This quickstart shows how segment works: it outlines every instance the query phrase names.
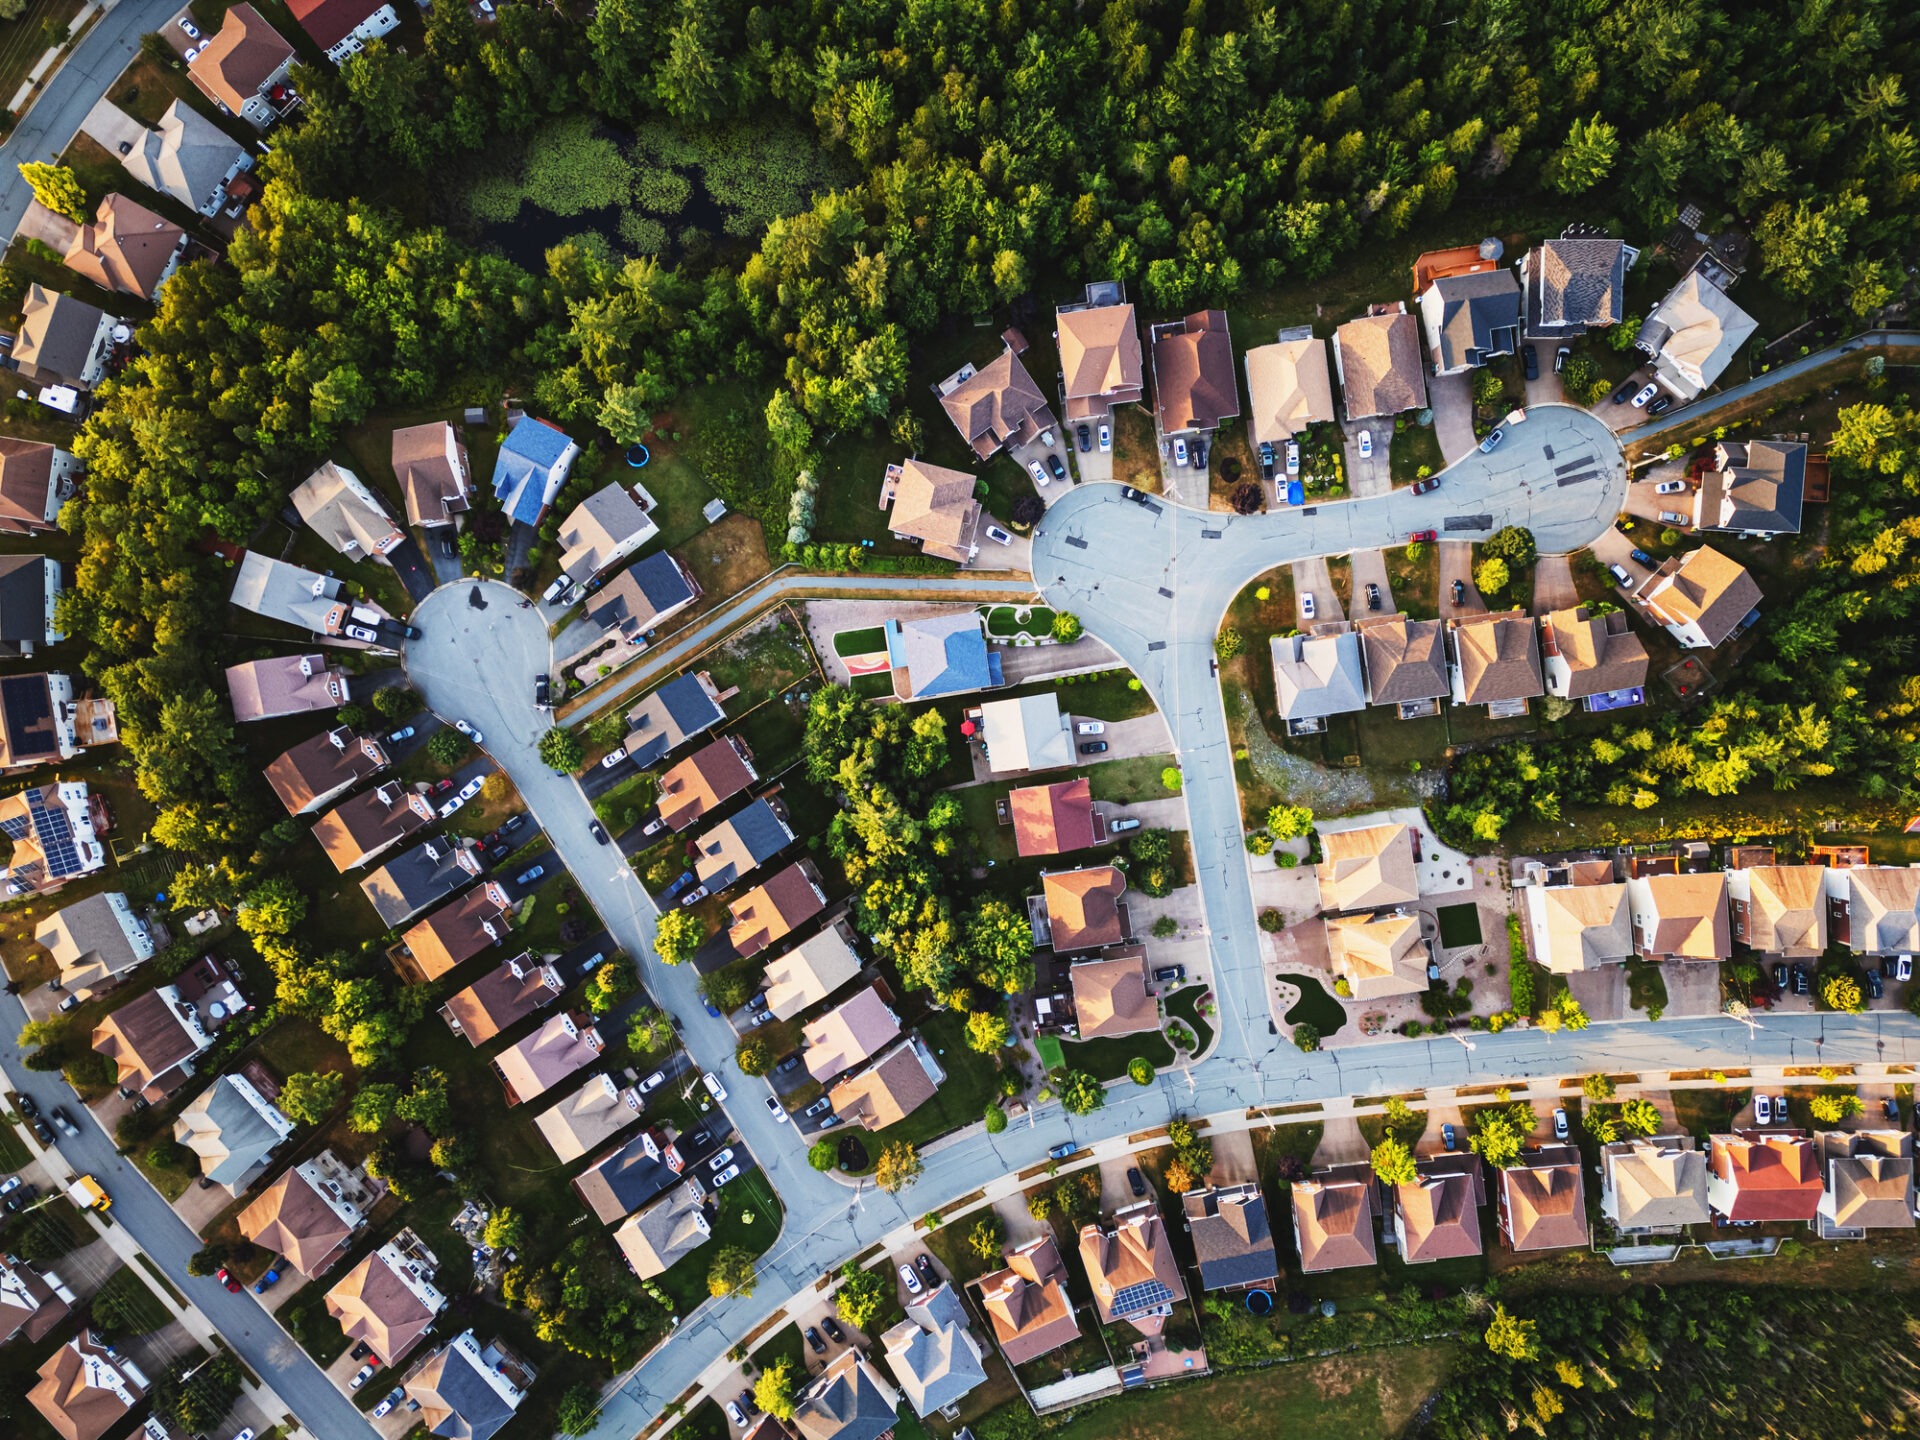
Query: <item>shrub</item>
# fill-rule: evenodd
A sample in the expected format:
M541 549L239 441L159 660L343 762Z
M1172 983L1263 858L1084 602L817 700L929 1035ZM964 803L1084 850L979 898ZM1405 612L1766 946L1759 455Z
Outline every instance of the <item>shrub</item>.
M1257 832L1246 836L1245 845L1248 852L1257 856L1269 855L1272 851L1274 842L1271 837L1263 832Z
M1182 786L1182 775L1179 766L1166 766L1161 773L1161 780L1164 788L1171 793L1180 793Z
M1277 908L1267 907L1260 911L1258 917L1258 925L1260 929L1269 933L1277 933L1284 929L1285 922L1282 914Z
M1242 638L1236 627L1229 626L1221 628L1216 637L1215 648L1217 658L1222 661L1229 661L1239 654L1243 646Z
M1080 638L1083 632L1083 627L1079 617L1071 613L1062 611L1055 614L1051 627L1053 638L1064 643L1070 643Z
M581 739L571 730L556 726L548 730L539 743L538 752L541 760L558 773L571 773L585 762L585 748Z
M1008 1125L1008 1118L1005 1111L997 1104L989 1103L984 1110L984 1123L987 1134L997 1134L1005 1131Z
M736 1062L742 1073L751 1077L763 1076L769 1073L773 1064L773 1057L770 1048L762 1038L751 1035L739 1040L736 1049Z
M1155 1072L1152 1063L1141 1057L1136 1057L1129 1062L1127 1069L1128 1076L1136 1085L1145 1086L1152 1084Z
M1281 869L1289 869L1296 868L1299 863L1299 857L1289 851L1280 853L1276 858L1276 865Z
M435 764L445 767L451 767L459 764L471 750L471 743L467 736L457 730L447 727L435 731L426 744L426 754Z
M1151 933L1154 938L1161 939L1170 939L1179 932L1179 923L1170 915L1163 915L1158 917L1151 928Z
M1309 1023L1302 1023L1293 1028L1292 1039L1297 1048L1304 1052L1313 1052L1319 1050L1322 1037L1317 1028Z

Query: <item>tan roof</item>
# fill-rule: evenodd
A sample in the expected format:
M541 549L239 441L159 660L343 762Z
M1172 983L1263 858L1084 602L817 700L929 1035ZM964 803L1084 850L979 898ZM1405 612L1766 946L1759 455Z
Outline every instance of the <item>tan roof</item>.
M1920 868L1859 865L1847 871L1847 889L1849 920L1849 943L1855 952L1873 954L1908 953L1920 948Z
M1487 704L1538 697L1544 694L1538 639L1532 617L1518 612L1504 612L1453 622L1452 630L1460 680L1459 701L1465 704Z
M1610 1215L1619 1227L1644 1229L1707 1223L1710 1219L1707 1192L1707 1157L1695 1147L1691 1136L1669 1136L1651 1140L1635 1140L1610 1144L1603 1148L1603 1163L1608 1181Z
M1650 659L1642 641L1631 630L1626 613L1617 611L1601 617L1590 616L1584 606L1551 612L1540 619L1543 652L1550 656L1556 653L1567 662L1570 673L1563 698L1573 699L1644 686Z
M1571 1146L1554 1146L1522 1156L1522 1162L1500 1171L1502 1220L1509 1244L1516 1251L1584 1247L1589 1241L1579 1152Z
M730 905L730 938L738 955L749 957L781 939L825 907L818 874L809 860L791 864Z
M862 963L853 946L853 932L845 920L837 920L804 942L769 963L764 974L766 1005L778 1020L790 1019L808 1006L825 998L858 974Z
M269 25L250 4L242 3L230 7L219 31L203 47L189 66L189 76L207 95L238 116L270 76L293 56L292 47Z
M63 259L63 264L102 288L151 299L185 234L182 228L124 195L110 194L101 200L94 223L80 226Z
M1827 945L1827 907L1823 889L1827 867L1811 865L1752 867L1743 872L1748 895L1740 940L1762 953L1812 957L1823 954Z
M1112 1231L1090 1223L1080 1230L1080 1251L1102 1323L1113 1323L1117 1318L1128 1319L1147 1334L1157 1332L1160 1322L1129 1319L1133 1312L1155 1303L1184 1299L1187 1292L1157 1205L1151 1200L1115 1213ZM1153 1286L1150 1294L1134 1287Z
M1050 1233L1006 1253L1007 1268L982 1278L979 1292L983 1310L1009 1363L1018 1366L1078 1339L1079 1329L1067 1291L1067 1269Z
M1437 620L1412 620L1399 615L1360 626L1370 702L1377 704L1391 704L1443 698L1451 692L1442 622Z
M119 1087L142 1091L203 1049L206 1036L196 1023L191 1027L176 1003L177 992L167 985L139 995L101 1019L91 1035L92 1048L115 1062Z
M492 1063L508 1091L508 1105L517 1105L540 1096L566 1078L593 1063L602 1049L601 1037L591 1025L584 1025L568 1013L550 1017L538 1030L500 1053Z
M237 1222L242 1234L271 1254L279 1254L310 1279L325 1271L346 1249L354 1230L298 1168L289 1168L273 1180L252 1203L240 1212Z
M901 465L894 487L889 528L893 533L921 539L923 553L965 564L976 544L982 515L980 503L974 499L975 476L910 458Z
M1309 334L1247 350L1245 359L1249 401L1248 410L1250 437L1254 445L1283 442L1313 423L1335 419L1326 342Z
M407 1355L425 1334L444 1303L432 1286L432 1276L394 1249L385 1246L367 1255L327 1292L324 1305L350 1343L365 1342L379 1360L389 1367ZM401 1270L411 1265L417 1273L403 1274Z
M1076 962L1069 971L1080 1039L1085 1040L1159 1030L1158 1001L1149 993L1146 954L1143 946L1131 946L1128 953L1101 959Z
M627 1217L613 1232L613 1239L627 1259L636 1277L645 1280L659 1275L710 1239L711 1229L702 1202L691 1185L678 1185L651 1205Z
M1402 1258L1407 1264L1479 1255L1483 1251L1477 1206L1482 1198L1478 1178L1479 1156L1469 1155L1450 1159L1419 1161L1419 1176L1415 1181L1394 1187L1398 1228L1403 1239Z
M1667 294L1642 326L1637 339L1657 350L1662 377L1678 382L1683 398L1688 399L1718 378L1740 347L1757 327L1757 323L1698 271L1691 271Z
M1624 960L1635 953L1628 887L1624 882L1607 884L1535 887L1526 892L1529 912L1535 919L1536 957L1556 973L1570 973Z
M824 1083L870 1057L902 1033L898 1018L876 987L871 984L805 1027L802 1036L803 1054L811 1077Z
M46 517L56 447L47 443L0 436L0 530L21 533L50 529Z
M1333 338L1341 372L1346 419L1357 420L1373 416L1391 416L1426 405L1427 392L1419 323L1411 313L1359 317L1340 326Z
M1663 624L1697 625L1710 647L1722 644L1762 598L1761 591L1745 568L1709 546L1701 546L1675 561L1667 560L1641 598Z
M286 751L269 763L264 774L290 815L304 813L332 795L375 774L389 763L385 750L378 740L359 736L345 726L322 732Z
M1315 868L1323 909L1329 912L1375 908L1411 902L1419 898L1419 881L1414 858L1412 833L1404 824L1390 823L1321 834L1322 863Z
M1089 780L1083 776L1073 780L1014 789L1008 795L1018 853L1023 856L1056 854L1086 848L1105 838L1105 828L1093 809Z
M22 321L11 353L23 370L79 383L107 315L100 308L36 283L30 284L22 308Z
M1833 1224L1846 1228L1915 1228L1913 1138L1903 1131L1828 1132L1819 1137L1827 1174L1827 1187L1819 1208Z
M1120 943L1127 938L1119 907L1119 897L1126 891L1125 875L1113 866L1103 866L1071 871L1046 873L1041 880L1050 923L1052 949L1062 951L1083 947L1092 948Z
M322 463L289 497L305 523L336 551L352 559L386 555L401 544L406 537L371 490L352 472L330 460Z
M658 532L643 493L616 483L592 494L573 509L562 522L557 535L562 551L561 570L578 582L589 578Z
M1347 979L1356 1000L1423 992L1428 986L1429 949L1421 937L1418 915L1389 914L1380 916L1354 915L1327 918L1326 929L1330 961L1336 974Z
M1352 1267L1372 1266L1377 1262L1373 1225L1373 1181L1370 1170L1365 1174L1316 1176L1293 1184L1292 1191L1295 1233L1302 1271L1309 1273Z
M26 1396L47 1422L66 1440L97 1440L122 1419L145 1393L146 1387L135 1380L128 1361L110 1357L88 1329L52 1353L38 1368L39 1379Z
M405 932L403 938L422 980L433 981L510 935L512 909L505 891L496 882L490 882L477 886L428 914Z
M1011 349L1006 349L971 377L940 397L940 404L963 438L982 461L994 455L1002 446L1028 442L1054 423L1042 393Z
M408 520L413 525L444 524L468 507L466 497L470 487L470 465L450 423L439 421L397 429L392 432L390 462L405 497Z
M904 1118L933 1097L937 1087L936 1078L929 1073L917 1038L911 1034L887 1050L865 1068L838 1081L829 1092L833 1111L847 1123L857 1124L870 1131L881 1130Z
M265 659L227 667L225 675L236 720L244 722L338 707L350 697L349 680L344 670L328 666L324 657L316 654Z
M341 874L360 865L434 819L434 808L428 799L393 780L346 799L315 822L312 831Z
M1224 310L1204 310L1187 315L1178 330L1155 326L1153 354L1157 411L1163 433L1214 429L1224 420L1239 416L1240 410L1228 319Z
M563 1164L583 1157L641 1117L644 1102L634 1088L623 1089L610 1077L601 1073L592 1077L560 1102L535 1116L535 1124Z
M758 777L745 752L744 743L725 735L699 748L667 770L660 778L658 808L669 828L678 831L692 825L712 809L750 785Z
M1083 419L1105 412L1110 406L1138 401L1143 395L1143 355L1133 305L1122 304L1055 312L1068 420Z
M1731 956L1726 875L1717 871L1708 873L1646 876L1635 880L1635 917L1642 950L1647 957L1723 960Z

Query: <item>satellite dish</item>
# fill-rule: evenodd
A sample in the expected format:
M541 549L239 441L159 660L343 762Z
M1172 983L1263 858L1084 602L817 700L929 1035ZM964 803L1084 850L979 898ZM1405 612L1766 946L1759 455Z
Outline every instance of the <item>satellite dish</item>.
M1502 258L1504 251L1503 242L1494 237L1487 237L1479 244L1479 253L1482 259L1496 261Z

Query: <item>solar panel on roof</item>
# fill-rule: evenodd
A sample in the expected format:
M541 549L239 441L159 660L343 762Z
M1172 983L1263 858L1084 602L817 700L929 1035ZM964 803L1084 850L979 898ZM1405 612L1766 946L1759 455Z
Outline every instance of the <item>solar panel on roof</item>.
M63 877L78 874L82 866L65 808L48 808L40 791L30 791L27 796L29 810L50 870L54 875Z
M1123 1287L1116 1292L1112 1308L1115 1314L1126 1315L1172 1300L1172 1291L1164 1284L1156 1279Z
M0 821L0 833L4 833L9 838L16 841L26 838L31 829L31 821L26 817L16 816Z

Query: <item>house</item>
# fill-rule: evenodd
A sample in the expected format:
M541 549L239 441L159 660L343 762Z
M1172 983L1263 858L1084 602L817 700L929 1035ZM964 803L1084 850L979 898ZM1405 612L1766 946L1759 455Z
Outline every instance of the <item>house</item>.
M239 1214L237 1223L243 1235L273 1255L278 1255L309 1279L317 1278L347 1253L355 1234L366 1224L366 1207L359 1203L360 1191L351 1188L352 1175L329 1150L280 1174Z
M1508 611L1455 619L1450 623L1452 697L1456 704L1484 705L1492 718L1525 716L1528 699L1544 695L1538 638L1532 618L1519 611Z
M681 675L649 692L627 715L629 731L624 750L637 767L650 767L681 744L726 719L717 691L705 673Z
M943 410L980 461L986 461L1004 448L1031 444L1056 424L1045 398L1010 345L1004 347L1000 355L978 370L969 364L933 387Z
M107 851L97 836L106 819L104 801L96 801L85 782L67 781L28 788L0 799L0 832L12 842L12 851L0 873L0 895L9 899L27 895L51 895L72 881L104 869Z
M28 768L43 763L74 758L83 749L118 741L117 721L112 701L76 696L70 676L58 671L0 676L0 770Z
M789 1020L811 1005L823 1000L858 975L862 963L853 946L854 934L844 919L834 921L809 939L769 963L765 972L765 1004L778 1020Z
M153 931L134 912L126 894L119 892L99 892L72 903L41 920L33 933L36 942L47 950L57 966L59 986L83 995L151 959L158 949Z
M401 939L412 961L406 978L413 982L433 981L507 937L512 931L513 907L500 883L487 881L428 914L406 931Z
M36 645L53 645L65 638L55 621L55 605L62 591L62 571L60 563L44 555L0 555L0 658L31 658Z
M188 66L189 79L226 114L242 117L259 129L266 130L295 102L285 80L295 57L292 47L245 0L229 8L218 32L200 46Z
M1083 301L1056 308L1056 337L1060 356L1065 420L1106 422L1115 406L1136 403L1144 397L1143 355L1133 306L1125 300L1124 286L1117 282L1088 283Z
M507 960L449 998L439 1011L451 1030L478 1048L511 1026L557 1000L565 985L554 965L539 962L528 952Z
M796 838L783 809L776 800L758 799L707 831L698 841L694 869L700 884L715 895L734 884L785 849Z
M1328 716L1362 711L1367 705L1361 636L1350 628L1331 634L1272 636L1269 641L1278 707L1290 736L1324 733Z
M360 883L363 893L388 928L396 928L463 887L483 872L475 841L462 837L436 836L404 852Z
M1435 376L1452 375L1487 364L1492 358L1517 353L1520 344L1521 289L1514 275L1503 267L1471 274L1445 275L1434 279L1420 296L1419 302Z
M163 284L175 271L188 242L183 228L126 196L112 193L101 199L93 222L79 226L61 263L99 287L146 300L156 300Z
M1728 871L1726 877L1732 939L1764 955L1795 959L1816 959L1824 954L1828 943L1826 898L1824 892L1828 870L1824 866L1800 865L1792 866L1758 866Z
M38 1381L25 1396L62 1440L98 1440L119 1423L145 1397L150 1382L134 1362L104 1341L89 1327L55 1351L37 1368Z
M433 1258L409 1229L366 1256L326 1292L325 1306L350 1344L366 1344L374 1359L390 1368L403 1359L424 1337L449 1301L436 1287Z
M791 1427L800 1440L889 1440L893 1433L900 1395L879 1376L860 1350L849 1348L836 1355L796 1397Z
M265 777L291 816L309 814L388 766L389 760L383 744L377 739L356 735L350 727L338 726L320 733L282 753L265 768Z
M789 865L731 904L729 938L737 955L749 958L782 938L826 907L822 878L812 862L804 859Z
M1329 913L1389 907L1417 901L1420 892L1412 831L1404 824L1390 823L1329 832L1324 825L1320 831L1323 860L1315 869L1322 909Z
M587 620L605 632L633 639L644 636L691 606L704 592L684 563L669 552L659 550L635 562L588 598L584 612Z
M193 1074L192 1060L212 1044L213 1037L192 1005L183 1001L176 985L168 984L146 991L104 1017L91 1033L91 1048L114 1062L117 1071L115 1084L127 1095L140 1094L151 1102L172 1094Z
M1768 539L1801 531L1809 447L1805 443L1768 440L1717 442L1714 452L1714 468L1703 472L1694 498L1693 519L1695 529L1716 531L1751 539Z
M1713 1212L1729 1221L1814 1221L1825 1191L1816 1145L1806 1131L1796 1130L1743 1130L1709 1136L1708 1202Z
M1634 346L1653 361L1654 378L1683 403L1694 399L1713 384L1757 328L1757 322L1741 310L1698 267L1686 273L1640 326Z
M1394 706L1399 719L1425 718L1440 714L1440 700L1452 693L1444 624L1438 620L1413 620L1397 615L1362 621L1359 627L1369 703Z
M120 322L99 308L58 291L48 289L31 282L22 305L22 319L11 353L21 374L40 386L69 386L88 391L103 377L113 330ZM11 441L16 447L30 442Z
M1817 1135L1825 1184L1817 1209L1817 1228L1823 1238L1860 1235L1867 1229L1914 1229L1914 1142L1911 1133L1896 1130L1844 1131L1826 1131Z
M1335 420L1326 342L1315 337L1309 325L1280 331L1276 343L1249 348L1244 357L1248 394L1249 437L1256 451L1262 444L1280 446L1313 424Z
M499 1339L483 1345L469 1329L442 1346L404 1382L408 1400L418 1402L417 1421L432 1435L451 1440L489 1440L512 1419L538 1372Z
M869 985L804 1028L801 1039L802 1054L811 1077L824 1084L873 1056L901 1035L899 1019L876 985Z
M611 1225L679 1183L687 1160L658 1130L650 1126L628 1142L600 1156L572 1181L573 1190L604 1225ZM712 1149L710 1136L705 1138L707 1146Z
M549 1018L540 1028L498 1054L491 1063L505 1090L507 1103L511 1107L537 1098L564 1080L595 1062L605 1045L598 1031L581 1017L564 1012Z
M468 454L450 423L438 421L393 430L390 445L390 463L404 495L409 525L433 528L457 524L457 516L469 510L472 481Z
M562 551L561 572L574 583L583 583L611 568L657 535L658 527L651 514L657 502L641 485L629 487L615 483L593 493L573 509L559 526L558 538Z
M1658 567L1638 598L1652 620L1663 626L1685 648L1715 648L1743 628L1755 614L1762 595L1746 568L1706 545L1681 556L1670 556Z
M672 831L682 831L759 779L746 743L732 736L722 736L701 747L666 771L660 778L658 808L660 817Z
M1500 1169L1497 1206L1499 1228L1510 1249L1520 1252L1587 1246L1589 1238L1579 1151L1575 1146L1561 1144L1526 1150L1515 1163Z
M1126 888L1124 873L1114 866L1097 866L1059 872L1043 872L1041 898L1050 947L1061 954L1076 949L1096 949L1125 943L1131 936L1131 926L1127 907L1120 899Z
M983 1277L977 1284L981 1304L1008 1365L1020 1366L1073 1342L1080 1334L1068 1290L1068 1273L1053 1236L1050 1232L1005 1252L1006 1268Z
M536 527L566 479L580 447L553 423L529 416L515 423L499 450L491 482L501 506L512 521Z
M1416 1180L1393 1186L1393 1231L1402 1262L1410 1265L1482 1254L1482 1243L1478 1209L1485 1201L1479 1156L1471 1154L1446 1154L1422 1158L1416 1162Z
M1058 854L1086 848L1107 840L1105 818L1093 809L1088 777L1082 776L1073 780L1044 785L1015 788L1007 796L1018 852L1021 856Z
M1000 686L1004 683L1001 656L987 644L981 613L968 609L905 620L889 619L882 624L893 675L894 695L901 700L923 699Z
M1828 921L1831 943L1847 945L1855 955L1877 956L1920 953L1920 868L1858 865L1828 873Z
M1377 416L1390 418L1407 410L1422 408L1427 402L1425 369L1420 356L1420 325L1400 302L1372 307L1369 314L1338 326L1332 340L1335 367L1340 379L1346 420L1355 421Z
M1535 958L1556 974L1569 974L1627 960L1638 953L1627 884L1622 883L1524 886L1522 893Z
M245 1074L229 1073L220 1076L189 1103L173 1121L174 1139L198 1156L202 1179L236 1196L244 1191L294 1129L294 1124Z
M1149 988L1145 946L1131 944L1104 958L1078 960L1068 967L1079 1040L1087 1040L1158 1031L1160 1022L1158 1001Z
M1589 331L1617 325L1625 318L1625 273L1638 259L1638 251L1616 239L1582 233L1592 227L1572 226L1559 237L1529 249L1516 266L1524 296L1524 337L1530 341L1571 341L1584 337Z
M1240 1290L1269 1285L1278 1279L1279 1270L1263 1197L1256 1183L1190 1190L1180 1198L1204 1291Z
M613 1232L613 1240L623 1253L633 1274L642 1281L659 1276L711 1238L711 1223L705 1203L692 1186L679 1186L649 1206L627 1217Z
M375 607L351 603L342 580L278 560L253 550L244 554L229 602L253 613L323 636L341 636L350 618L359 623L378 623L385 615Z
M225 668L226 680L236 720L243 723L336 708L350 699L350 679L343 669L329 666L324 656L315 654L246 662Z
M390 33L399 23L392 4L381 0L288 0L288 7L296 20L332 63L340 65L363 48L366 43Z
M589 1154L640 1118L645 1104L636 1087L620 1085L612 1076L598 1073L556 1105L536 1115L534 1122L563 1165Z
M0 436L0 534L27 536L57 531L56 518L63 502L74 493L79 470L73 455L51 444ZM15 345L24 339L24 328Z
M1292 1185L1292 1218L1294 1238L1303 1274L1310 1274L1345 1268L1370 1267L1377 1263L1374 1230L1374 1195L1376 1182L1370 1165L1355 1164L1325 1168Z
M1156 1202L1150 1199L1115 1212L1111 1231L1090 1223L1080 1229L1079 1249L1102 1325L1125 1321L1150 1340L1162 1334L1175 1303L1186 1298L1185 1286Z
M1075 751L1071 716L1060 712L1058 694L1048 691L1015 698L985 701L979 706L982 746L992 773L998 775L1063 767L1074 763Z
M1156 422L1161 436L1211 436L1222 423L1241 414L1228 320L1224 310L1204 310L1187 315L1184 319L1151 326L1150 343L1154 377Z
M1643 642L1632 633L1626 613L1617 610L1594 616L1585 605L1546 613L1539 621L1542 665L1547 695L1580 702L1587 711L1606 711L1642 703L1649 658Z
M881 1344L902 1393L920 1418L957 1406L964 1397L986 1381L983 1350L970 1331L965 1307L951 1285L943 1283L906 1305L905 1318L882 1334Z
M911 458L899 464L888 466L882 492L882 509L891 507L889 529L896 539L919 540L923 554L965 565L978 555L980 531L985 518L981 503L975 498L976 478L969 474Z
M339 872L343 874L372 860L436 818L430 798L395 779L353 796L320 817L311 830Z
M1354 999L1369 1000L1404 994L1419 994L1428 988L1429 949L1421 934L1418 914L1395 912L1375 915L1360 914L1329 917L1325 923L1329 957L1334 973L1347 980Z
M880 1054L863 1069L843 1076L829 1091L832 1110L844 1122L875 1132L898 1122L932 1098L946 1077L945 1073L919 1036L910 1034Z
M1724 872L1637 875L1627 882L1638 953L1650 960L1727 960L1732 957L1727 903L1729 887Z
M57 1275L49 1271L45 1276L25 1261L8 1262L0 1258L0 1346L22 1335L29 1344L36 1344L47 1336L70 1312L74 1297Z
M1616 1142L1602 1146L1602 1214L1621 1232L1628 1235L1661 1232L1710 1221L1707 1159L1689 1134Z
M227 199L227 183L252 166L252 157L214 124L177 98L169 104L153 128L143 130L138 144L119 157L132 179L204 216L215 216Z
M328 459L292 492L290 500L302 518L329 546L350 560L372 559L391 564L387 557L407 539L404 532L387 513L383 503L353 472Z

